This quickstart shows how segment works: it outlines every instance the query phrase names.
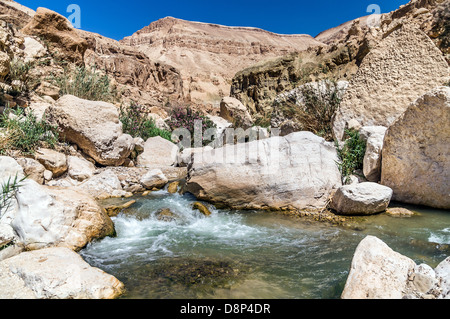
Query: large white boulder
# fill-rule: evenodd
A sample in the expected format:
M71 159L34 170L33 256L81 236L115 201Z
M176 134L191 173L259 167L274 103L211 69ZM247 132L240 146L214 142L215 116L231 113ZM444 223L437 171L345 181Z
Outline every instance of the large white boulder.
M446 258L434 269L428 265L424 264L416 265L413 260L394 251L378 238L370 235L362 240L357 247L354 254L349 274L343 291L341 297L343 299L446 299L450 298L450 257Z
M93 176L96 170L95 165L90 162L82 157L74 156L67 156L68 170L68 175L73 179L81 182Z
M138 156L137 161L138 166L152 168L164 166L171 166L175 165L177 161L178 147L173 143L159 136L155 136L157 137L152 137L147 140L144 145L144 152Z
M365 182L361 183L357 183L340 187L333 196L329 206L339 214L346 215L369 215L379 213L385 211L389 204L392 197L392 190L388 187L371 182Z
M95 175L75 187L86 192L87 192L96 199L102 199L127 196L127 192L123 190L122 185L118 177L113 170L107 169Z
M225 146L221 148L194 153L189 169L186 190L202 200L224 205L235 208L248 209L318 208L324 206L333 189L341 186L341 177L336 163L338 159L334 145L309 132L297 132L284 137L275 137L251 142Z
M62 136L68 141L75 144L98 163L107 166L118 166L123 164L134 148L133 138L127 134L123 134L122 128L122 124L119 119L119 112L116 106L112 104L100 101L91 101L85 100L69 95L65 95L58 100L54 105L50 105L47 109L47 115L50 122L58 126Z
M76 250L81 249L94 239L102 238L115 233L113 222L89 194L70 188L60 188L43 186L28 178L19 189L16 194L17 208L12 218L11 225L18 237L16 241L28 249L37 249L54 246L61 246Z
M237 128L241 128L245 130L252 126L253 122L252 118L249 112L245 106L241 102L235 98L231 97L225 97L221 100L220 107L220 117L231 123L232 123L233 127Z
M124 293L124 284L112 276L97 268L92 267L88 264L76 253L69 249L61 247L57 248L49 248L23 253L0 262L0 299L114 299Z
M359 243L354 254L348 278L341 296L342 299L402 299L407 286L409 275L413 272L416 265L413 260L394 251L382 241L376 237L372 236L368 236Z
M381 184L385 185L393 189L393 200L412 204L423 205L444 209L450 209L450 194L449 190L450 168L450 87L438 87L415 101L393 125L389 127L385 135L382 156Z

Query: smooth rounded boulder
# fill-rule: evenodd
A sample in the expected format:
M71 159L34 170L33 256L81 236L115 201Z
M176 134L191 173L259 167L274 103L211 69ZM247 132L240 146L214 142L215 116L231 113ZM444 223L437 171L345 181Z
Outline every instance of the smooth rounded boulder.
M360 183L342 186L335 193L330 203L330 208L337 212L336 213L344 215L369 215L379 213L385 211L389 204L392 197L392 190L388 187L370 182L363 182L365 183Z
M385 135L382 156L381 183L393 189L393 200L410 204L423 205L443 209L450 209L450 195L449 191L450 167L450 87L439 87L417 99L393 125L389 127Z
M84 100L71 95L65 95L58 100L54 105L49 106L46 112L48 120L53 124L58 126L61 136L67 141L75 144L84 152L91 157L98 163L105 166L119 166L123 164L134 148L134 139L129 135L122 132L122 124L119 119L119 111L114 105L106 102Z
M83 260L80 255L67 248L55 247L23 253L0 262L0 299L115 299L125 292L124 284L114 277L97 268L92 267Z
M226 146L221 148L193 153L193 160L189 165L188 177L186 187L186 191L195 195L198 199L238 209L315 209L322 208L333 190L341 186L341 176L336 164L338 160L336 150L333 144L326 141L310 132L297 132L284 137L273 137L252 142Z

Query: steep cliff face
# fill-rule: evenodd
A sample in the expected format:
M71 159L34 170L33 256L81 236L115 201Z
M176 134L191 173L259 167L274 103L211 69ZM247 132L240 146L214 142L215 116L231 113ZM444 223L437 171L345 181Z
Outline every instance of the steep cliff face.
M449 62L450 1L438 0L412 0L406 5L402 6L397 10L387 14L362 17L321 33L315 39L328 45L311 49L258 63L237 73L232 81L230 95L241 101L256 118L265 118L268 122L273 112L273 103L276 97L280 94L308 82L324 79L343 80L349 81L356 73L366 55L392 32L404 25L411 25L423 31L435 43Z
M144 54L136 49L120 42L94 33L73 28L68 20L60 14L44 8L39 8L35 11L25 7L14 1L5 0L0 2L0 20L10 25L16 36L22 43L27 40L40 42L40 46L47 48L50 53L45 57L53 59L44 63L35 63L33 71L40 79L44 80L62 72L61 68L56 60L64 63L75 64L89 68L95 66L97 70L108 75L121 93L121 102L126 104L132 100L146 106L160 114L166 115L162 108L167 102L177 102L184 101L183 88L183 82L179 71L174 67L161 62L154 61ZM17 54L10 59L22 59L22 50L18 50Z
M31 19L35 15L35 11L24 6L14 1L10 0L2 0L0 3L0 19L9 23L13 25L17 28L21 28L25 26Z
M180 73L176 68L161 62L157 62L153 61L141 52L134 48L94 33L78 30L79 35L86 40L89 45L84 57L84 61L86 65L95 65L98 69L102 70L116 81L121 87L122 97L144 105L156 107L161 106L168 102L178 102L184 100L183 91L183 83Z
M121 41L123 43L137 48L146 54L150 59L167 63L180 70L184 83L184 91L186 96L196 103L219 103L221 98L229 95L231 80L236 72L262 60L308 49L309 47L322 46L323 44L308 35L281 35L254 28L238 27L230 27L212 24L186 21L168 17L157 21Z

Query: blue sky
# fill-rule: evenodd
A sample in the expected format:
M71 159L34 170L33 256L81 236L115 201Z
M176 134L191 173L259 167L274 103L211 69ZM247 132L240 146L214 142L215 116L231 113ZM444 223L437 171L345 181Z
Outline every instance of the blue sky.
M76 4L80 7L81 15L81 29L98 33L104 36L119 40L163 17L170 16L187 20L213 23L231 26L243 26L256 27L276 33L289 34L308 34L315 36L320 32L361 16L374 13L366 10L370 4L377 4L382 13L393 11L401 5L410 2L406 0L311 0L307 1L299 0L269 0L229 0L225 1L203 0L155 0L141 1L136 0L118 1L72 0L15 0L18 2L34 10L38 7L46 7L68 17L73 13L66 10L70 4Z

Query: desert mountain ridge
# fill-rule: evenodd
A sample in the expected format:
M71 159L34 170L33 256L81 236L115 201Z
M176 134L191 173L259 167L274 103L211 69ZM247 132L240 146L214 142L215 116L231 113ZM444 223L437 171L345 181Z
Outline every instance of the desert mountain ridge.
M219 103L221 98L229 93L231 80L237 72L262 60L305 50L311 47L323 46L323 43L306 34L282 35L251 27L232 27L209 23L195 22L169 17L165 17L150 24L132 35L121 40L121 43L137 48L144 53L152 60L160 61L171 65L180 70L184 84L185 95L193 102Z

